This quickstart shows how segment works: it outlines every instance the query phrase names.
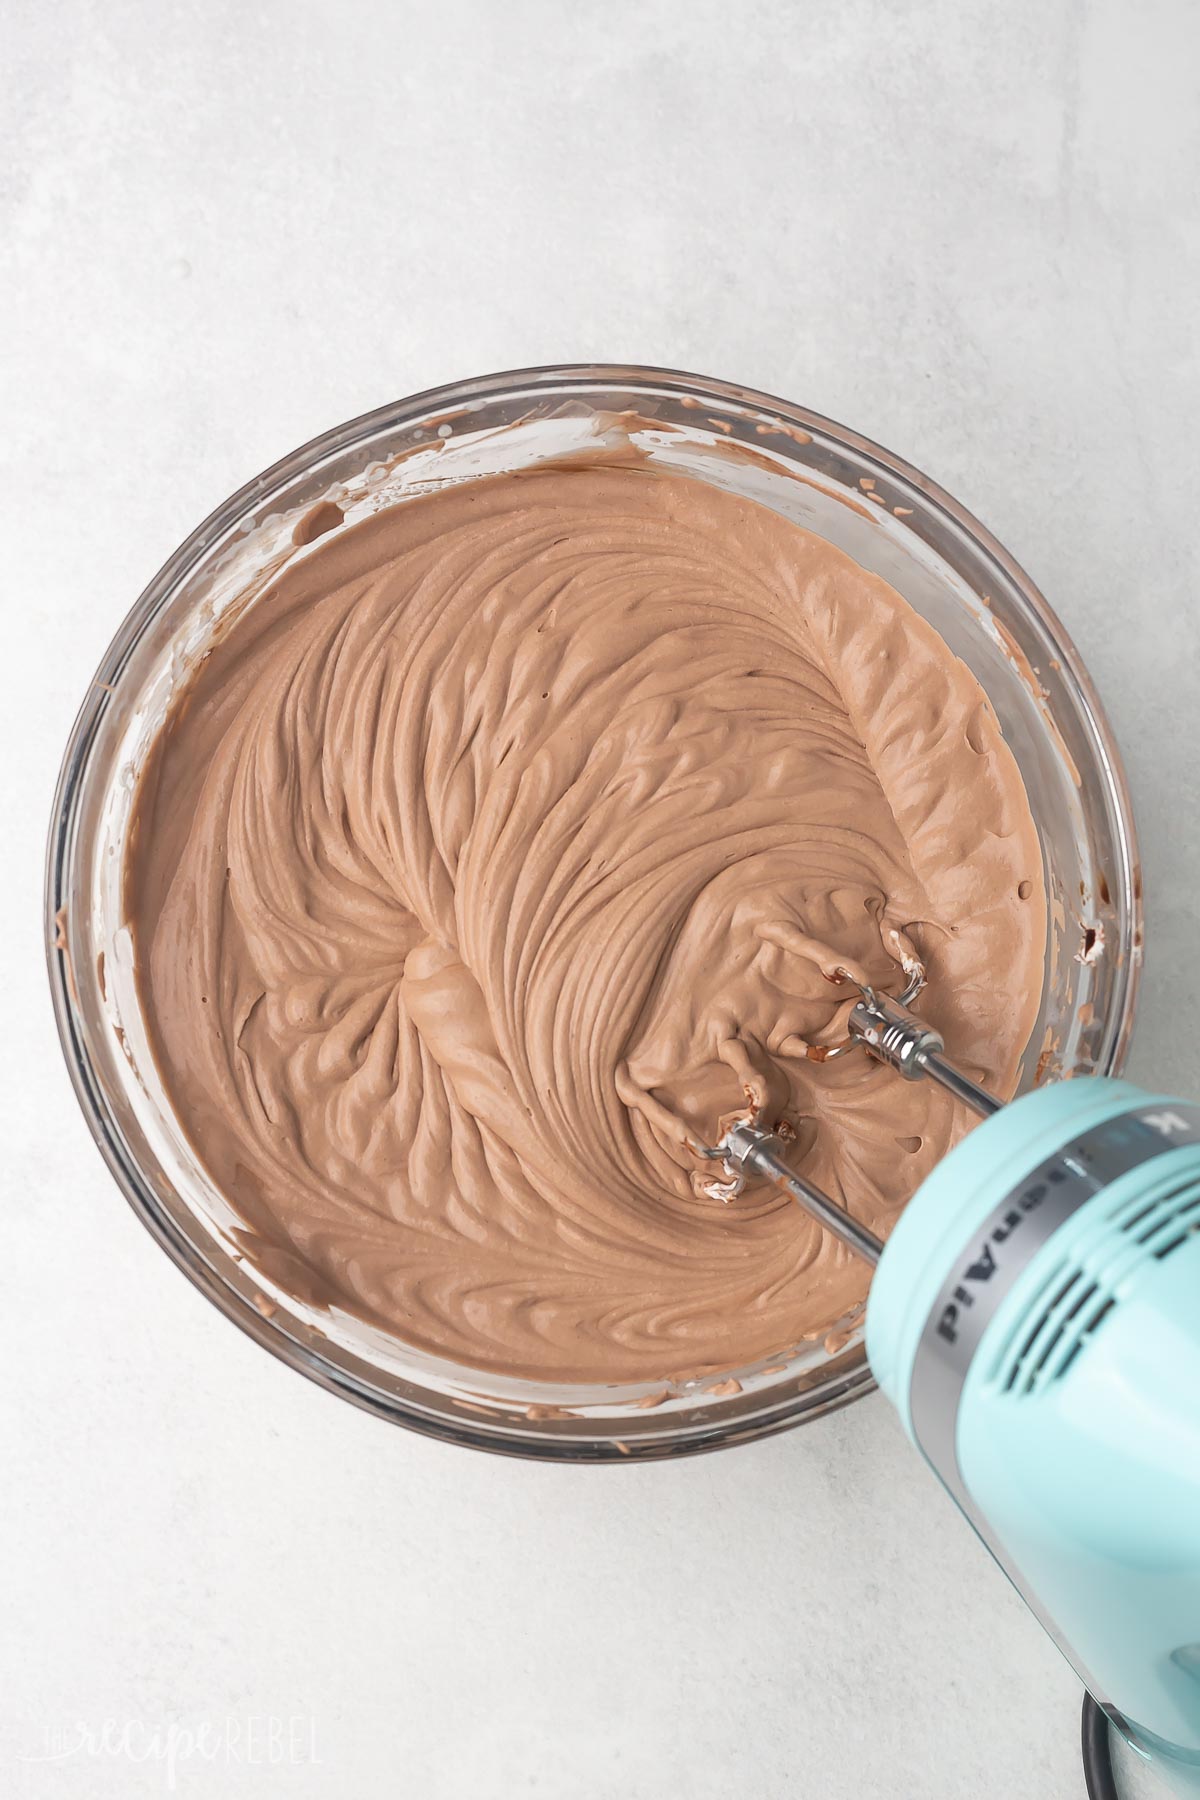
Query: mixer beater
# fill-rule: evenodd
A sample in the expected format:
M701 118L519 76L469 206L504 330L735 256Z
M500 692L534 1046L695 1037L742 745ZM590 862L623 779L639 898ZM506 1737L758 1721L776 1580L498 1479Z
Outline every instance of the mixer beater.
M836 980L855 986L859 996L848 1017L846 1041L822 1050L821 1061L829 1061L859 1047L909 1081L928 1077L984 1118L1000 1111L1002 1103L962 1072L946 1057L943 1036L909 1009L927 982L922 965L906 960L907 983L899 998L883 994L839 969ZM778 1181L806 1211L848 1246L875 1265L883 1251L883 1242L824 1191L790 1168L782 1156L782 1137L749 1119L734 1122L715 1146L696 1145L702 1156L723 1162L726 1179L715 1191L730 1200L744 1189L749 1171Z

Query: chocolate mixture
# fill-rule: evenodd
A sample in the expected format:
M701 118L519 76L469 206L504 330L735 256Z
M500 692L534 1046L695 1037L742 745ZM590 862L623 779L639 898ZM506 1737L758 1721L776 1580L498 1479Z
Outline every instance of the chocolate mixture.
M322 537L228 628L175 706L141 779L125 882L143 1007L167 1092L200 1159L245 1220L250 1258L296 1295L349 1310L459 1364L549 1381L648 1379L730 1369L826 1330L864 1296L867 1271L780 1193L762 1186L727 1206L703 1192L713 1170L688 1147L748 1104L793 1129L795 1161L879 1233L969 1120L931 1084L908 1085L858 1054L823 1063L810 1052L839 1038L851 995L829 979L838 966L896 991L898 932L911 938L930 971L923 1007L959 1063L1007 1094L1040 1003L1046 911L1038 841L1018 769L977 680L894 591L825 542L752 502L617 456L456 485Z

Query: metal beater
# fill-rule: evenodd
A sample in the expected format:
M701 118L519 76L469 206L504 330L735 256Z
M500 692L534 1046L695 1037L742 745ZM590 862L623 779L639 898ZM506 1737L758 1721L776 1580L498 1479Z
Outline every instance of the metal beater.
M958 1069L946 1056L942 1035L909 1009L927 982L924 967L914 963L906 969L908 980L900 997L888 996L840 971L838 979L855 987L859 996L848 1017L846 1041L825 1051L823 1062L860 1048L910 1081L928 1077L984 1118L999 1111L1002 1103ZM750 1170L779 1182L823 1226L874 1265L883 1251L883 1242L815 1184L793 1171L783 1159L781 1137L749 1121L739 1121L713 1146L697 1145L703 1156L722 1162L729 1181L719 1190L728 1199L743 1190Z

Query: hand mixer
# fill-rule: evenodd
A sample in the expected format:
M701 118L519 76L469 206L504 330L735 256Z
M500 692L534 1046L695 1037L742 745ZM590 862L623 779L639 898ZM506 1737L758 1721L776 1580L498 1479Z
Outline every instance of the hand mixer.
M1200 1795L1200 1105L1148 1094L1119 1079L1084 1078L1048 1085L1004 1106L947 1060L942 1037L909 1009L924 980L918 969L899 1000L860 986L839 1053L860 1047L907 1079L933 1079L984 1118L921 1183L885 1246L839 1204L786 1165L782 1140L755 1122L737 1122L706 1155L723 1161L733 1194L753 1171L781 1183L811 1215L877 1268L868 1299L865 1342L872 1371L925 1459L1114 1725L1183 1795Z

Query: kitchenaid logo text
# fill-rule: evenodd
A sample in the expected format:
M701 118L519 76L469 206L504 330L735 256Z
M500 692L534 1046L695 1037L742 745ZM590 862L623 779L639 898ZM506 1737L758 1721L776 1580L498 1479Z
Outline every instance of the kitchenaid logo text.
M957 1343L962 1313L973 1306L980 1289L992 1279L1003 1259L1003 1248L1031 1215L1037 1213L1053 1190L1073 1178L1093 1188L1104 1184L1088 1171L1096 1153L1085 1144L1075 1144L1065 1159L1052 1165L1024 1191L983 1240L972 1261L967 1264L940 1315L936 1328L938 1336L951 1345ZM1117 1119L1106 1134L1115 1148L1127 1143L1136 1145L1146 1131L1169 1141L1193 1136L1192 1122L1171 1108Z
M972 1262L967 1265L940 1316L937 1327L937 1334L951 1345L957 1342L961 1312L973 1306L978 1288L992 1279L998 1267L996 1251L1003 1247L1029 1216L1040 1208L1051 1191L1069 1179L1069 1170L1059 1163L1046 1170L1045 1178L1034 1183L1023 1192L990 1232L978 1250Z

